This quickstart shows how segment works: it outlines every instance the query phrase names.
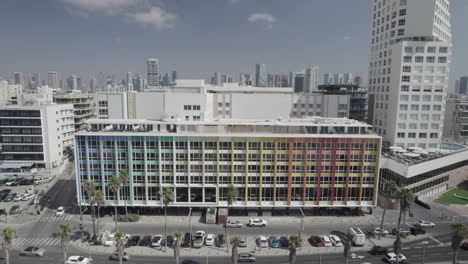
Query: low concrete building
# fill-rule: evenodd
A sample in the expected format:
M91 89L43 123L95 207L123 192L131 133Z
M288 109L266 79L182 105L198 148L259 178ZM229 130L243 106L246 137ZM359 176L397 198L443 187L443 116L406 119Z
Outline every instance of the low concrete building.
M74 111L74 119L75 131L78 131L82 129L84 125L86 120L93 118L95 118L95 94L89 93L67 93L65 94L55 94L53 98L55 103L60 104L72 104Z

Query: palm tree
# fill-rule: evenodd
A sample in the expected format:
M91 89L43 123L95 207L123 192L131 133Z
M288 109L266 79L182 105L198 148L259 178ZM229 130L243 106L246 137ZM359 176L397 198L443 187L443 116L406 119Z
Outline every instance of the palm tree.
M399 262L399 255L401 248L401 238L405 238L403 237L398 235L400 231L401 222L402 220L402 216L410 209L414 202L415 198L415 197L411 190L405 189L406 188L401 188L397 193L397 198L399 198L400 207L400 211L398 221L397 232L397 236L396 240L394 244L394 251L397 257L396 258L396 264L400 263Z
M453 264L457 264L458 252L463 241L468 235L468 228L464 225L461 223L454 223L450 225L450 226L453 232L451 241L451 245L453 252Z
M348 264L349 262L349 255L351 254L352 242L354 238L354 234L353 234L350 232L348 232L344 238L344 251L345 263Z
M296 254L297 248L301 246L303 241L302 242L302 238L299 236L293 235L289 237L289 264L295 264L296 260Z
M88 180L83 182L85 191L87 196L89 197L89 201L91 209L91 213L93 230L93 235L96 236L95 214L95 210L93 206L94 200L93 196L95 189L95 185L94 181Z
M116 252L118 256L119 260L119 263L122 264L124 254L125 240L125 234L121 232L117 232L115 235L115 240Z
M60 224L60 229L61 231L60 235L61 241L61 245L62 251L64 255L64 262L68 261L67 260L67 252L69 244L70 238L73 232L73 226L70 224Z
M122 187L127 184L130 178L129 179L129 174L127 170L122 170L119 172L119 176L122 186ZM128 199L124 199L125 205L125 214L128 215L127 200Z
M226 240L228 239L227 232L227 224L229 213L229 208L232 204L239 194L239 192L237 188L232 184L230 184L227 189L227 196L228 208L228 212L226 218L225 230L225 234ZM229 247L227 247L227 252L229 252Z
M392 199L394 198L396 193L397 193L398 187L396 183L392 180L389 180L384 183L384 185L387 196L388 199ZM384 206L383 209L384 210L383 213L381 221L380 230L383 230L384 220L386 212L386 206ZM380 240L382 232L379 232L379 234L378 239Z
M174 194L172 189L167 187L163 189L162 193L162 197L164 205L165 221L165 235L164 239L167 239L167 208L169 204L170 203L174 201ZM165 252L167 248L166 243L165 242L164 249Z
M231 237L229 241L229 242L232 246L232 257L231 255L232 264L237 264L238 262L238 247L240 243L240 239L237 237Z
M181 232L176 232L174 235L176 241L174 245L174 256L176 260L176 264L180 263L179 262L180 252L180 247L183 235Z
M12 241L15 236L16 238L16 230L12 228L7 227L2 230L3 242L3 247L4 247L6 263L9 264L10 262L10 249L12 245Z
M118 195L117 195L122 185L120 180L117 176L113 175L112 175L109 180L108 186L110 190L114 193L115 202L114 207L115 211L114 215L115 221L116 232L119 232L118 225L118 214L117 209L118 199Z
M100 208L101 206L104 202L103 194L101 190L96 190L93 193L93 197L94 203L95 203L97 208L96 217L96 233L100 234L99 233L99 218Z
M407 238L407 234L402 232L397 232L395 241L393 245L394 251L396 255L396 263L399 263L399 258L400 254L399 253L401 250L402 242L401 240L405 238Z

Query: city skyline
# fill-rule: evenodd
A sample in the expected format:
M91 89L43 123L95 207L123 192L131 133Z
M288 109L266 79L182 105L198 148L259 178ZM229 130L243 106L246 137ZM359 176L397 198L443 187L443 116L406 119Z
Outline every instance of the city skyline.
M0 29L0 34L8 36L0 52L4 62L0 67L0 76L10 80L14 72L40 72L43 77L50 71L57 71L62 78L71 74L83 76L94 76L100 72L116 73L125 77L126 72L145 73L145 59L152 57L160 59L161 74L176 69L185 78L199 78L208 79L215 71L226 72L237 78L240 72L254 72L255 63L266 63L269 72L283 72L298 71L310 65L318 65L322 72L367 72L367 68L370 28L370 4L366 1L351 4L344 1L329 1L299 2L290 10L281 7L287 4L276 1L271 2L266 6L260 1L218 1L207 4L198 2L181 4L176 1L149 2L151 16L127 16L130 10L137 12L142 10L140 6L126 6L121 4L141 1L119 1L120 5L113 3L110 9L105 0L99 5L84 5L88 1L74 0L60 0L28 3L28 7L36 12L27 13L21 22L8 17L24 8L24 3L9 0L1 3L2 9L10 11L0 19L9 22L9 27ZM454 0L451 4L454 41L450 89L453 90L455 78L466 74L467 65L462 48L468 44L468 36L459 33L463 24L463 12L468 10L468 3ZM328 10L335 16L333 21L328 21L322 10ZM38 36L55 41L35 42L29 40ZM32 27L32 34L22 35L13 32L25 32L25 26ZM62 58L77 54L72 65ZM232 33L240 30L246 34L241 38ZM207 41L214 32L217 41ZM353 17L353 23L346 23L347 17ZM211 18L201 18L207 12L211 14ZM79 37L72 43L67 39ZM154 23L142 27L140 23ZM224 10L230 10L232 14L226 14ZM294 17L288 16L292 12L296 12ZM298 35L304 30L310 33ZM192 8L200 5L207 8ZM54 17L53 21L43 17ZM162 23L172 22L165 27ZM223 27L232 28L227 32ZM213 16L217 23L212 23ZM289 41L294 34L294 41Z

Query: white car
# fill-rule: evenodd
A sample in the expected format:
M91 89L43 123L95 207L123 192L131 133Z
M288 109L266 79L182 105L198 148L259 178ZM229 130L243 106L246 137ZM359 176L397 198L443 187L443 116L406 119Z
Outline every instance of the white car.
M259 236L256 240L258 247L263 248L268 248L268 242L266 237L264 236Z
M59 217L64 215L65 211L63 206L59 206L61 207L58 207L57 212L56 210L55 216Z
M16 182L15 180L10 180L8 181L3 185L8 186L13 186L17 183Z
M422 228L429 228L427 227L434 228L435 226L435 224L431 222L423 220L418 220L418 221L415 225Z
M384 229L380 229L380 227L375 227L372 229L372 233L374 236L378 236L380 233L382 236L386 236L390 234L389 233L388 231Z
M65 264L91 264L92 262L92 260L93 259L80 256L69 256Z
M206 237L205 241L205 245L207 246L211 246L215 244L214 243L215 235L213 234L208 234Z
M329 236L330 240L334 246L340 247L344 245L343 244L341 240L338 236L334 235L331 235Z
M331 247L332 245L332 243L329 237L325 235L324 235L320 236L320 237L324 244L323 246L326 247Z
M156 235L152 237L151 242L151 247L160 247L163 239L162 240L163 236L161 235Z
M356 253L351 253L351 259L364 259L365 257L365 256L354 254Z
M14 201L21 201L23 199L24 195L25 194L21 194L17 195L14 199Z
M104 242L103 245L109 247L113 246L115 242L115 233L113 233L109 235Z
M20 199L23 201L27 201L33 198L34 196L34 194L24 194L22 198Z
M396 263L396 259L397 257L395 253L391 252L385 254L385 260L389 263ZM405 256L401 254L399 254L399 263L406 263L407 260Z
M263 227L267 226L267 222L265 220L257 219L249 219L248 225L251 227Z

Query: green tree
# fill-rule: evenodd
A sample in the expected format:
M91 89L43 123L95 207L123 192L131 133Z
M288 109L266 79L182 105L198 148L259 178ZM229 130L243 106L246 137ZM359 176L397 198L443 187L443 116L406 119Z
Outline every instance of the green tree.
M397 195L398 200L399 198L400 209L398 221L397 232L397 234L399 234L402 218L405 213L410 209L414 202L415 198L415 197L411 190L405 189L406 188L402 188L398 190ZM397 235L394 245L394 251L397 257L396 260L396 264L399 264L399 259L398 257L400 253L401 249L401 240L401 236Z
M387 199L394 199L398 190L398 187L396 183L392 180L389 180L384 182L384 190L387 196ZM383 212L380 226L380 230L383 230L384 220L386 212L386 206L383 207ZM383 232L379 232L379 234L378 239L380 240L382 233Z
M238 264L238 247L240 243L240 239L237 237L231 237L229 241L229 242L232 246L232 253L231 258L232 264Z
M289 264L295 264L296 260L297 250L298 247L301 247L302 243L303 242L301 237L299 236L294 235L290 236L288 240L289 242Z
M118 176L112 175L109 180L108 186L110 190L114 193L115 202L114 207L114 214L115 222L116 232L119 232L118 225L118 213L117 209L118 201L118 193L120 190L122 185L120 180Z
M407 234L402 232L397 232L395 236L396 236L396 238L393 244L393 248L395 253L397 257L396 256L396 261L398 264L399 260L399 257L402 246L402 239L403 239L407 238Z
M92 223L93 231L93 235L96 236L96 232L95 215L95 209L93 206L95 201L93 196L95 189L95 185L94 181L88 180L87 180L83 182L85 192L88 197L91 211Z
M121 170L119 173L119 178L121 182L123 188L127 183L128 183L130 178L129 174L127 170ZM128 215L127 200L128 199L124 199L125 205L125 211L126 215ZM127 196L129 195L126 192ZM126 188L125 189L126 191Z
M103 204L104 203L104 199L103 194L101 190L95 190L93 193L93 201L97 208L96 216L96 233L99 234L99 220L100 208Z
M5 252L5 256L6 262L8 264L10 263L10 251L14 237L16 237L16 230L12 228L7 227L2 230L3 242L3 247Z
M225 230L225 234L226 240L228 239L227 232L227 224L229 213L229 209L238 196L239 194L239 190L232 184L230 184L227 189L227 196L228 208L228 212L226 218ZM227 247L227 252L229 252L229 247Z
M114 239L115 239L116 252L118 256L119 260L119 263L122 264L124 254L125 242L125 234L121 232L117 232L115 235Z
M165 188L164 188L161 195L162 195L162 199L164 204L165 222L165 235L164 240L168 239L167 238L167 208L170 203L174 201L174 194L172 189L167 187ZM164 251L166 251L167 247L165 242L164 247Z
M451 247L453 251L453 264L457 264L458 255L458 251L463 241L468 235L468 228L464 225L461 223L454 223L450 225L450 226L453 232L452 234L451 243Z
M180 252L180 248L182 240L183 234L180 232L176 232L174 235L176 242L175 240L174 249L174 256L177 264L179 263Z
M348 230L348 232L344 238L344 242L343 240L344 246L344 252L345 263L348 264L349 262L349 257L351 253L352 243L353 240L355 236L350 232Z
M59 225L61 232L60 231L61 246L64 258L64 262L68 261L67 260L67 255L70 239L71 236L73 232L73 226L70 224L61 224Z

